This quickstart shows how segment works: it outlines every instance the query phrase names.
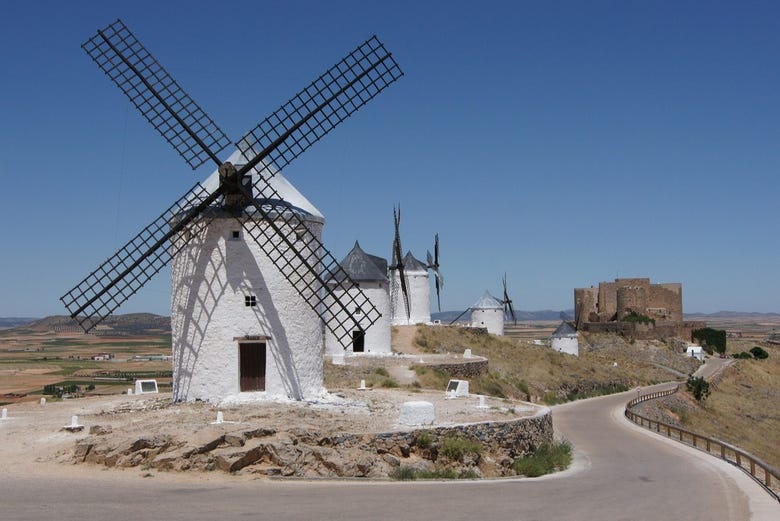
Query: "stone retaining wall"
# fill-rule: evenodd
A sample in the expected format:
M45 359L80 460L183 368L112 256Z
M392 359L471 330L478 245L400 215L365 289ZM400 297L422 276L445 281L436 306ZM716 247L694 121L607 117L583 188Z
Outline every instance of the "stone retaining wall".
M477 377L488 373L488 359L480 357L473 359L464 359L460 362L444 363L433 363L413 364L422 367L441 370L450 376L456 378L465 378L465 379Z

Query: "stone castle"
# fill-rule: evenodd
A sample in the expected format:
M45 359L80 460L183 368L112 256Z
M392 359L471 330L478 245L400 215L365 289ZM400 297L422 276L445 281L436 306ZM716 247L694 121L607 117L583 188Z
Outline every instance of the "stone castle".
M613 282L601 282L598 287L578 288L574 290L575 323L578 330L593 332L615 332L631 338L644 339L660 339L674 337L692 340L692 331L706 326L706 322L684 321L682 306L682 283L651 284L649 278L626 278L617 279ZM653 320L644 322L624 321L632 313L645 316Z

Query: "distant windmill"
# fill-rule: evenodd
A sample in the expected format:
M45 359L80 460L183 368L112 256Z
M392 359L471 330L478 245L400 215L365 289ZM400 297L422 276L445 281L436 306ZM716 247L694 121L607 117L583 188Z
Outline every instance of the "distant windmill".
M504 306L504 315L507 316L507 311L509 312L509 316L511 316L515 325L517 321L511 298L509 296L507 286L507 277L506 272L502 278L503 292L503 300L502 302Z
M410 251L403 255L400 233L400 206L394 208L394 236L392 254L392 260L388 268L390 274L392 314L392 325L406 325L431 322L430 311L430 280L428 270L433 270L436 284L437 302L440 302L440 292L443 285L443 279L440 272L439 255L439 239L436 233L434 244L434 256L427 252L427 264L416 259Z
M503 300L497 298L493 296L487 291L470 307L465 310L453 320L449 324L453 324L468 312L471 312L469 324L470 327L485 327L489 333L499 335L504 335L504 323L507 316L511 316L513 321L516 323L516 316L513 308L512 301L508 293L506 273L502 278L503 290Z
M350 344L355 327L369 328L380 315L362 291L345 291L354 285L320 240L324 217L278 172L336 126L404 74L376 36L371 37L236 142L237 150L224 162L217 156L230 142L226 136L135 37L119 19L81 45L87 53L193 169L211 160L218 168L204 184L200 182L61 299L86 332L101 322L172 260L173 395L175 400L215 400L243 391L260 391L297 399L316 397L322 390L321 319L340 342ZM243 81L239 71L227 78L225 93ZM353 309L360 308L365 316L359 325L350 316ZM327 277L334 275L335 284L325 284Z

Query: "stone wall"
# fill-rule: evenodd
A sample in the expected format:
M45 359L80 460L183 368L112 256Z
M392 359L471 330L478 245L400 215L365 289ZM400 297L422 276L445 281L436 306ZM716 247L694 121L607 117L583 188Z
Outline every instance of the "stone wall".
M215 425L181 439L168 434L113 438L109 427L92 426L89 436L78 440L72 454L73 463L88 463L110 467L138 467L157 470L246 472L257 475L307 477L388 477L403 466L419 470L450 470L457 475L466 472L479 477L515 476L512 464L515 458L531 453L542 445L554 442L551 410L545 407L533 416L505 421L464 424L375 434L325 433L293 427L282 433L266 428L239 428L227 433ZM453 460L444 448L449 438L461 438L475 442L478 449Z
M472 378L487 374L488 370L488 358L477 357L473 360L465 359L461 361L450 363L435 363L413 364L415 365L432 369L438 369L455 378Z

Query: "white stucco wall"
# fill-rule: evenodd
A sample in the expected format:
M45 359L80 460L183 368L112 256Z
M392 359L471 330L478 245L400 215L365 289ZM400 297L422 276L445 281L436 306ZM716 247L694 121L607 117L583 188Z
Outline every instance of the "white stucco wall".
M240 393L238 340L250 337L266 338L266 396L296 399L311 399L321 395L323 387L322 351L323 343L321 320L313 310L232 217L216 217L205 230L193 236L171 262L172 290L171 316L173 351L173 396L175 401L189 401L197 399L217 401ZM306 220L307 232L321 238L322 220ZM256 307L247 307L244 300L246 295L255 295ZM240 239L232 239L233 230L240 230ZM307 255L319 259L319 252L307 251Z
M392 325L402 325L427 324L431 323L430 308L430 283L428 271L406 270L404 272L409 298L410 310L409 317L407 314L398 270L393 270L391 278L391 285Z
M551 346L553 350L576 356L578 356L578 337L575 335L568 335L561 337L552 337L551 342Z
M344 310L338 313L334 318L342 323L353 323L355 319L365 330L365 353L378 354L387 354L391 353L390 301L389 297L388 286L387 282L360 282L360 288L382 316L369 328L365 312L359 314L351 313L349 317ZM325 338L326 352L331 355L341 353L353 353L351 344L345 349L330 329L326 329ZM347 289L348 294L356 291L355 287ZM330 305L331 296L327 296L327 301ZM340 295L338 289L336 295ZM345 301L349 300L348 296Z
M503 335L504 331L504 312L503 308L488 308L486 309L472 309L470 323L470 327L485 327L489 333L497 335Z

